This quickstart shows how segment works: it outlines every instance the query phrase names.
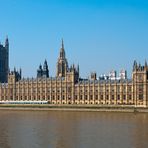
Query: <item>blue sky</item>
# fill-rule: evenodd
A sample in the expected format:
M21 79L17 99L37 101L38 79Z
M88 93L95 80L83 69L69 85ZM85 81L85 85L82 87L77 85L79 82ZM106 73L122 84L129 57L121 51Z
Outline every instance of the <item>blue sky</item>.
M69 64L80 64L80 75L83 77L87 77L91 72L96 71L98 75L109 72L110 70L114 69L118 71L123 68L128 70L129 77L130 76L133 62L135 59L143 64L145 59L148 59L148 0L0 0L0 41L3 43L7 34L9 36L10 44L10 66L11 70L15 65L17 68L22 67L24 77L36 77L36 71L40 63L43 63L46 57L48 62L50 71L50 75L54 76L56 71L56 64L59 53L59 50L61 46L61 38L64 39L66 54Z

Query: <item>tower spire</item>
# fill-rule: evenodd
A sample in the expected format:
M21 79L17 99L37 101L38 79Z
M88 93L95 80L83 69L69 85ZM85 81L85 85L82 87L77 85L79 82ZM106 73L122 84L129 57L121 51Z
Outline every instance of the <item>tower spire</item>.
M62 37L62 49L64 49L64 42Z
M68 63L66 57L64 46L64 42L62 37L62 47L60 49L60 53L57 64L57 77L65 77L66 75L67 70L68 72Z
M64 44L63 37L62 40L62 46L60 50L60 58L63 58L64 60L65 56Z

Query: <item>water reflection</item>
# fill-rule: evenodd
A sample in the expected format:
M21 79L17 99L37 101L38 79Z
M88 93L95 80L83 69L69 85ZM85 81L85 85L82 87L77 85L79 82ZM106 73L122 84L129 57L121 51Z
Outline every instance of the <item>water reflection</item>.
M148 142L148 114L119 113L112 113L90 112L77 112L43 111L0 111L0 148L34 148L88 148L92 147L95 148L147 148Z

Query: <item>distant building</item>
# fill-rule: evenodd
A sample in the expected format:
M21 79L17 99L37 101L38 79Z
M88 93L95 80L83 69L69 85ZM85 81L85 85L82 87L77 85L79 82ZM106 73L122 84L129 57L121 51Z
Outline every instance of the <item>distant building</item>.
M119 79L123 79L121 80L126 79L127 79L127 71L125 70L121 70L119 74Z
M1 83L5 83L8 82L8 78L9 66L9 43L8 36L5 41L5 45L3 46L0 42L0 81Z
M143 67L134 60L132 75L132 79L128 79L127 75L125 70L122 70L119 74L118 78L116 71L112 71L109 76L101 75L98 80L96 72L91 73L91 77L87 79L79 78L79 66L71 65L69 68L65 53L64 44L62 40L62 46L60 50L60 54L57 63L57 73L55 77L49 77L49 71L47 61L45 60L43 67L40 65L37 71L37 78L25 79L21 77L21 71L17 72L15 68L13 72L9 72L8 77L8 83L0 84L0 101L30 101L34 102L39 101L47 101L51 104L56 104L60 105L65 104L98 105L123 106L144 107L148 107L148 66L146 61Z
M91 80L97 80L97 76L96 72L92 72L91 75Z
M117 72L113 70L109 73L109 79L112 80L116 80L117 76Z
M119 74L119 76L117 76L117 71L114 70L110 71L109 75L105 75L105 74L100 76L99 79L100 80L126 80L127 78L127 71L122 69Z

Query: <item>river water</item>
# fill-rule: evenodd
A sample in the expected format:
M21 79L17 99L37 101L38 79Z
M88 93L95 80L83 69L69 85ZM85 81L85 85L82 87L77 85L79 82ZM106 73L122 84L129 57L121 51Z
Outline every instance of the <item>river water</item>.
M130 113L114 113L92 112L87 112L49 111L4 111L0 110L0 148L148 148L148 114L144 113L136 113L138 114Z

